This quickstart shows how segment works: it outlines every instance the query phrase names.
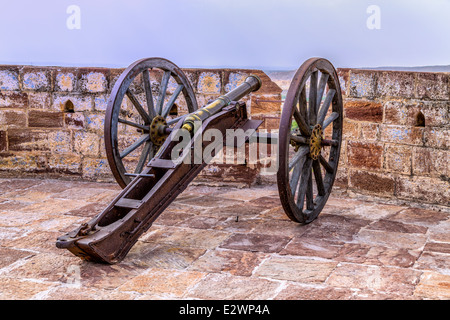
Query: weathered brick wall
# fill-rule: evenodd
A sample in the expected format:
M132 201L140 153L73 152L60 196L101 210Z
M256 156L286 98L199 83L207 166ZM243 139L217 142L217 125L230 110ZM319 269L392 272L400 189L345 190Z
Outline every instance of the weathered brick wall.
M116 81L124 69L40 67L24 66L0 66L0 176L39 177L50 177L104 181L113 181L112 175L109 169L104 148L103 130L106 106L109 95ZM281 89L263 72L259 70L227 69L184 69L195 91L199 106L203 106L211 99L215 99L241 83L249 74L256 74L263 80L263 86L256 94L252 94L247 103L249 111L256 115L273 111L267 103L255 103L256 99L265 100L281 100ZM239 179L245 183L251 183L255 177L255 170L240 164L232 169L241 174ZM206 179L214 179L221 175L226 166L221 166L221 170L210 169L205 171Z
M396 72L349 69L340 69L339 73L345 102L344 136L337 185L360 193L450 206L449 150L450 146L450 75L445 73ZM22 66L0 66L0 176L30 176L112 181L103 146L103 125L106 106L110 91L123 69L38 67ZM264 86L246 101L252 118L265 120L261 128L270 130L278 128L281 106L282 89L260 70L222 69L185 69L186 73L193 85L200 106L226 92L253 72L262 78ZM197 181L243 184L274 182L274 177L261 176L256 165L231 165L209 165L199 177ZM68 104L69 99L73 104L73 110L68 110Z
M450 75L446 73L399 72L341 69L339 72L345 96L344 113L345 111L344 127L343 162L340 169L341 173L339 182L356 191L385 196L450 206L450 123L449 119L450 105Z

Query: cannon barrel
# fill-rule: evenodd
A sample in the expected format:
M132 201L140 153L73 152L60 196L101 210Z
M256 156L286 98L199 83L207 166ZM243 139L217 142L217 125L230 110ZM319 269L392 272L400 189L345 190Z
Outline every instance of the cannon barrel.
M245 96L250 93L256 91L261 87L262 83L259 77L255 75L249 75L243 83L231 91L226 94L221 96L209 104L188 115L184 120L182 128L187 130L192 133L196 130L194 124L196 122L201 122L221 110L226 106L227 106L233 101L237 101Z

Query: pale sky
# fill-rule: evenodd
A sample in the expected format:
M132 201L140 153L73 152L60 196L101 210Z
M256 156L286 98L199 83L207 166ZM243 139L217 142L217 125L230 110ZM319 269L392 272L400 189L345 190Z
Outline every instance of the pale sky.
M0 0L0 64L22 64L64 66L126 67L135 60L146 57L165 57L181 67L223 67L256 68L268 70L288 70L298 68L303 61L313 56L326 57L337 67L418 66L431 65L450 65L450 0L333 0L146 0ZM69 29L66 24L70 15L66 11L71 4L80 7L80 29ZM379 7L379 29L368 29L367 22L374 13L366 11L371 4Z

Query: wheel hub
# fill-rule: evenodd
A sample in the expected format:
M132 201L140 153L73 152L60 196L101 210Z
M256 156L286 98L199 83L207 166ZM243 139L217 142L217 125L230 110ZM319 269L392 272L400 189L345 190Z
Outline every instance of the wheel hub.
M160 117L159 115L154 117L151 124L150 125L150 138L153 143L157 146L161 146L164 142L168 135L165 130L167 126L166 120L161 116Z
M316 124L313 129L311 134L310 141L310 156L313 160L317 160L320 154L322 146L323 134L323 130L320 124Z

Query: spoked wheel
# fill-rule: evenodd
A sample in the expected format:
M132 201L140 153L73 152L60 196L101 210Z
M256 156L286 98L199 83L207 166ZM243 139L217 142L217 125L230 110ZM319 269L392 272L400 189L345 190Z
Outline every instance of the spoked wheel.
M343 104L338 77L333 65L327 60L319 58L310 58L297 71L292 81L285 100L280 122L279 139L279 169L277 173L277 181L281 202L288 217L296 222L308 223L314 220L322 210L330 194L336 176L340 154L342 135Z
M107 107L105 121L105 146L108 162L115 179L122 188L131 182L133 175L140 173L147 162L154 156L169 134L170 130L183 115L197 110L197 101L193 90L189 81L181 69L168 60L160 58L147 58L135 62L126 69L121 75L114 86Z

